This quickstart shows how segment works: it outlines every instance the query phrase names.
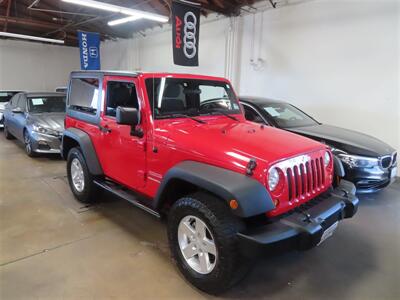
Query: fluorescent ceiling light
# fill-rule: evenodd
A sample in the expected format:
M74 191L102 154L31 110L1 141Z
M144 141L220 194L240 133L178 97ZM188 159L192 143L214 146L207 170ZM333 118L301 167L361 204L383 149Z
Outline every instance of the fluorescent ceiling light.
M134 9L128 8L107 3L91 0L61 0L68 3L70 3L89 7L123 14L140 18L143 18L160 22L168 22L169 17L162 15ZM134 19L130 20L134 22ZM129 21L121 22L124 23Z
M137 16L131 16L127 17L110 21L108 23L109 26L113 26L129 22L135 21L139 19L141 19L141 17Z
M0 36L7 37L22 39L39 41L52 43L63 44L64 44L64 40L59 40L47 38L40 37L27 35L18 34L6 32L0 32Z

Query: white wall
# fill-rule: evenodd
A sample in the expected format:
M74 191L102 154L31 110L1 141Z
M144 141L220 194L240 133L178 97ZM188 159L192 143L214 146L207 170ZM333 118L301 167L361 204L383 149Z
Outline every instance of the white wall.
M118 42L105 42L102 49L103 67L111 69L135 69L147 71L163 71L201 73L231 78L237 90L242 95L264 96L290 101L305 110L322 122L357 130L376 136L396 148L400 153L400 66L399 59L400 47L399 0L315 0L263 12L234 19L232 24L229 19L215 20L203 19L200 34L200 68L177 67L172 64L171 30L146 31L146 37L137 37L131 40ZM264 63L253 67L250 63L251 58L256 60L260 58Z
M52 91L59 86L66 86L70 71L80 69L79 52L78 48L67 47L37 43L21 41L7 40L0 40L0 89L18 89L30 91Z
M209 22L203 19L203 24L200 31L200 46L199 67L184 67L174 65L172 61L172 52L171 31L169 27L165 30L155 30L146 32L146 37L138 35L136 38L128 40L110 41L102 43L101 53L102 59L102 68L107 69L132 70L140 70L149 72L156 71L162 71L186 73L208 74L212 74L216 76L224 76L224 58L226 38L226 32L229 27L229 19L223 18L216 21Z
M380 138L400 150L399 96L399 17L399 1L339 1L312 1L301 5L282 8L274 11L270 10L256 16L256 30L263 21L261 44L259 36L260 30L256 31L256 56L265 60L264 70L256 71L250 65L251 52L248 47L242 49L242 79L240 87L241 94L259 95L291 101L323 122L358 130ZM246 16L243 30L247 33L252 32L253 16ZM243 44L249 44L252 37L246 33L243 37Z

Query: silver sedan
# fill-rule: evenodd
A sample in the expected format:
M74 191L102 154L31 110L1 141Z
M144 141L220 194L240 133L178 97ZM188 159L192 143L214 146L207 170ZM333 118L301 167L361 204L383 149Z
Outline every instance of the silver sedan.
M7 105L4 111L4 133L7 139L16 138L24 143L26 152L30 156L34 156L38 153L60 153L60 142L64 128L65 108L65 95L61 93L17 93L10 101Z

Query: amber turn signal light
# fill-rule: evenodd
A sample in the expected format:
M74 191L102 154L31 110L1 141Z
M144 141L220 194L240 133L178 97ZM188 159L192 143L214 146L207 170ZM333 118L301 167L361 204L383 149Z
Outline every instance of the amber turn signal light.
M231 208L231 209L236 210L239 206L238 202L236 201L238 200L233 199L231 200L230 200L229 204Z

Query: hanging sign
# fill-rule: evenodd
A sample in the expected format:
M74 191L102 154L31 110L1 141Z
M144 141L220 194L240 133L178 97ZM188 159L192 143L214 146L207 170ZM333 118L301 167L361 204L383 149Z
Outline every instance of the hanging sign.
M172 22L173 28L172 32L173 44L173 54L174 64L184 66L198 66L199 64L198 56L199 52L200 9L201 8L173 1L172 4Z
M80 53L81 69L84 70L100 70L100 35L97 33L78 31L79 45L80 49Z

